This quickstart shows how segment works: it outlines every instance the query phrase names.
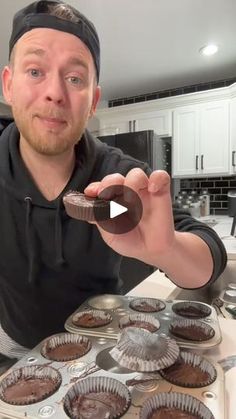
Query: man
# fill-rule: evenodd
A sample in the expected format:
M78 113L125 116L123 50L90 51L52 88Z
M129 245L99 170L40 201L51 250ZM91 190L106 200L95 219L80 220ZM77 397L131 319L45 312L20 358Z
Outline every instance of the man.
M10 43L10 63L3 69L2 80L4 97L11 106L15 122L7 127L2 134L0 144L0 184L1 194L0 217L1 253L0 262L0 352L11 357L19 356L50 334L62 331L66 319L89 295L119 292L119 268L121 255L133 257L160 268L179 286L188 288L201 287L217 278L225 267L226 257L224 247L215 233L208 227L194 220L187 214L175 211L173 216L170 192L170 180L168 174L162 171L151 172L147 165L101 143L86 130L87 121L94 113L100 97L99 77L100 63L99 41L94 25L76 10L66 4L50 1L38 1L21 10L15 15ZM62 201L63 195L70 190L79 190L94 198L111 185L124 185L133 189L142 198L143 216L137 227L124 234L112 234L95 225L75 220L67 216Z

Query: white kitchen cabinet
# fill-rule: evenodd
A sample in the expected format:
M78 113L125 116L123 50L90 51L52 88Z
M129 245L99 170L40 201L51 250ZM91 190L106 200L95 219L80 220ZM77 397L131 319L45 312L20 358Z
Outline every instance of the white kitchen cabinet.
M99 131L100 135L116 134L120 133L131 132L146 130L154 130L155 133L162 136L172 136L172 114L171 110L167 110L151 112L128 112L128 110L125 114L123 110L119 111L119 107L115 112L114 109L110 108L100 117L98 111L96 116L100 119L100 127Z
M236 173L236 97L231 98L230 107L230 150L229 155L230 171L231 175Z
M173 111L173 176L178 177L194 177L220 175L224 175L229 173L229 100L217 100L215 101L189 106L181 107Z

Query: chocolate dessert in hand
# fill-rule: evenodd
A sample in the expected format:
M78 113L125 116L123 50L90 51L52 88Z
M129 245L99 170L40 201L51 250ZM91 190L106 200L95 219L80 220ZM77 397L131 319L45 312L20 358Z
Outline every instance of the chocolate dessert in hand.
M102 199L89 197L84 194L77 191L71 191L63 196L63 202L65 206L66 211L69 216L78 220L89 221L101 221L110 219L110 202Z

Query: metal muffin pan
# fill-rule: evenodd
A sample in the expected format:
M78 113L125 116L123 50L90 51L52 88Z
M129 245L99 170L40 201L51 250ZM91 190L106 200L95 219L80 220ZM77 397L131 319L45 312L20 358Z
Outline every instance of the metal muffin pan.
M23 418L34 419L50 418L55 419L67 419L68 417L63 408L63 400L66 394L74 383L88 376L111 377L127 385L131 395L131 404L128 410L121 418L130 419L139 418L139 413L143 403L146 399L160 392L179 392L191 395L204 403L211 411L215 419L226 419L225 412L225 396L224 374L220 365L212 361L207 357L203 357L213 364L217 372L217 379L211 384L201 388L186 388L171 384L162 378L158 372L150 373L143 373L135 372L119 366L110 355L109 351L116 344L110 339L91 337L88 338L92 344L91 350L85 355L77 360L66 362L60 362L50 361L46 359L41 355L41 351L44 341L38 345L5 373L1 376L0 385L5 376L16 369L30 365L51 366L58 370L62 377L62 383L58 391L43 401L34 404L22 406L16 406L8 404L0 400L0 417L4 419L10 418L19 419Z
M119 322L122 317L132 314L141 314L141 312L135 310L130 307L130 302L139 299L140 297L123 296L117 295L104 294L87 299L65 322L65 329L72 333L78 333L89 336L93 336L116 339L121 330L119 327ZM198 319L202 322L214 328L215 334L211 339L204 341L192 341L176 337L169 332L169 327L172 321L187 318L176 314L172 311L172 307L175 303L182 302L190 302L186 300L170 300L158 299L165 304L165 308L161 311L149 313L144 313L152 316L160 321L160 328L155 333L162 333L176 340L179 346L187 348L207 349L216 346L221 342L222 338L218 317L215 309L207 304L196 301L191 301L191 302L203 305L211 309L211 314L205 318ZM73 324L72 320L74 315L81 312L90 310L102 310L108 313L112 316L112 322L105 326L91 328L78 327Z

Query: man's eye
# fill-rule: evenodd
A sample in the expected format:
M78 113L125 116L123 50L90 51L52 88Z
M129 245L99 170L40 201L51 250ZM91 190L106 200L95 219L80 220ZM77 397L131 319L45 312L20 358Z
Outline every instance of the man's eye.
M81 82L81 79L79 77L75 76L71 76L69 77L68 78L69 82L72 84L77 85Z
M32 77L35 78L39 77L40 73L40 71L36 69L30 69L29 72Z

